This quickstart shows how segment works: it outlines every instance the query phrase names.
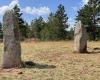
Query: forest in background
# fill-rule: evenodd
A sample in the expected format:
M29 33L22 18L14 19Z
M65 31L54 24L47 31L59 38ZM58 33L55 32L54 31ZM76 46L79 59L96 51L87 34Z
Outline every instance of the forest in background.
M37 40L44 40L42 41L47 40L72 40L74 37L74 27L75 27L74 25L71 29L69 23L68 24L68 19L69 19L65 10L65 7L61 4L60 4L57 9L56 12L51 12L48 17L47 21L44 20L42 16L38 17L39 18L33 19L30 23L32 24L28 24L22 17L23 13L22 14L18 5L17 5L13 8L16 16L17 16L18 20L19 20L19 24L21 39L22 40L33 38ZM86 27L88 34L89 38L87 39L92 40L100 40L100 1L98 0L89 0L88 4L84 5L77 13L79 14L76 17L76 23L79 20L81 20L84 26L85 27ZM3 36L3 26L2 28L3 23L0 22L0 37L2 40ZM70 28L70 30L67 29Z

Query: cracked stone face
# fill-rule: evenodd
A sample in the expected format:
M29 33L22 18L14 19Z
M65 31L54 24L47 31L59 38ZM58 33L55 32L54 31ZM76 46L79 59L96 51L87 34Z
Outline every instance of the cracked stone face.
M16 67L20 66L21 62L21 49L19 35L20 37L19 32L19 27L17 19L15 15L14 16L14 11L13 10L10 10L6 11L6 12L3 17L3 35L4 47L3 62L2 67L5 68L9 68Z

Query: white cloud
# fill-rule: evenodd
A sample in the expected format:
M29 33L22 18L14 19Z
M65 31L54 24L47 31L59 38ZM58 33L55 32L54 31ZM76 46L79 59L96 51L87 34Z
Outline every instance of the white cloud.
M2 14L6 13L4 12L10 8L7 6L3 6L1 7L0 8L0 15L4 15Z
M89 0L82 0L83 4L87 4Z
M73 18L70 17L68 20L69 21L73 21Z
M75 20L74 19L70 17L68 20L70 27L67 29L69 30L74 27L75 23Z
M35 7L31 8L30 6L22 9L21 10L21 11L26 13L29 14L37 16L41 16L39 15L43 16L41 15L46 15L50 13L51 12L49 8L45 6L37 8ZM20 5L19 4L19 0L12 0L10 4L6 5L0 7L0 15L3 15L4 14L6 10L11 9L17 4L19 7Z
M32 7L27 7L21 10L24 12L28 14L40 16L41 15L47 15L51 12L49 8L45 6L37 8L36 7L30 8Z
M3 15L4 14L6 10L11 9L17 4L19 5L18 2L20 1L16 0L12 0L12 1L9 5L1 6L0 9L0 15Z
M77 11L78 11L78 7L76 6L70 8L72 8L72 10Z

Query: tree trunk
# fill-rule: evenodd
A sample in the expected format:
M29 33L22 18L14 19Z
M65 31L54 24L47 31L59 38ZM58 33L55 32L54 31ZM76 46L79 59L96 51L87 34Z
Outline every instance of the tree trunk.
M96 39L96 32L94 30L92 33L93 37L94 42Z
M96 22L94 20L94 24L92 26L92 31L93 39L95 42L96 38Z

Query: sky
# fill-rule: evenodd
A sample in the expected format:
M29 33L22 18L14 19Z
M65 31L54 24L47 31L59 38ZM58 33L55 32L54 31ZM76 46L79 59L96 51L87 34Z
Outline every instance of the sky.
M1 0L0 3L0 20L2 23L2 18L6 10L11 9L17 4L18 4L18 5L23 13L22 18L23 16L23 19L29 23L34 19L40 16L41 16L45 19L43 20L47 20L48 16L51 12L55 12L56 11L59 4L60 4L64 5L65 9L66 12L69 19L68 18L68 22L72 28L75 22L75 18L77 14L77 11L82 8L83 5L87 4L88 0Z

